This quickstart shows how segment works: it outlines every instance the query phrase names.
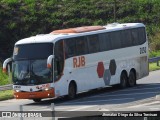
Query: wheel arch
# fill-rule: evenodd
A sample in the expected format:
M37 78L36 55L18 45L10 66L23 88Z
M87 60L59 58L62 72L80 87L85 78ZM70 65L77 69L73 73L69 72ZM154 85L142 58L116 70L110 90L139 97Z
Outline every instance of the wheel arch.
M76 97L77 91L77 85L75 80L71 80L68 86L68 99L74 99Z
M126 70L122 70L120 76L120 82L119 87L122 89L126 88L128 83L128 74ZM125 79L124 80L124 78L125 78Z
M135 68L131 68L130 72L129 71L129 75L132 70L133 71L135 75L137 81L137 77L136 70Z
M126 70L122 70L121 72L121 76L122 74L126 74L126 75L128 79L128 74Z
M77 84L75 80L71 80L68 86L68 88L69 90L69 86L72 84L74 84L76 89L76 94L77 92Z

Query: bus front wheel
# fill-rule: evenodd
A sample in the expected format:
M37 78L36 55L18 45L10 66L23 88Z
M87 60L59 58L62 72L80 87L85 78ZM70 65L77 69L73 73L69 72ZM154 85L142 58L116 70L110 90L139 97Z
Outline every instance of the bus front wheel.
M34 102L41 102L41 99L33 99Z
M122 72L120 78L120 88L122 88L123 89L127 87L127 80L128 80L127 76L125 72Z
M68 98L70 99L74 99L76 96L76 84L73 82L71 82L69 86L68 93Z

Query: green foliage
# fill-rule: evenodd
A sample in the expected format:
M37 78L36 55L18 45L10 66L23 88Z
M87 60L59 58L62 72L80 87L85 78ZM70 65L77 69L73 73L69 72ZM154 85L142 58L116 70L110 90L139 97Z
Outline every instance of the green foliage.
M0 91L0 101L14 98L13 94L13 90L8 90L4 91Z
M3 85L10 84L10 82L8 76L2 72L2 67L0 67L0 86Z
M1 42L0 47L2 50L7 49L8 58L11 56L13 47L15 42L26 37L29 37L33 35L49 33L54 30L73 27L89 25L106 25L107 23L111 23L115 22L114 19L114 0L0 0L0 25L2 30L0 32L0 38ZM141 22L145 24L147 28L147 31L149 38L150 45L152 50L156 50L160 47L159 37L154 36L159 36L160 30L160 1L158 0L116 0L116 21L121 23L126 22Z
M157 63L150 63L149 66L149 71L151 71L160 70L160 66L157 66Z
M2 0L1 2L5 4L7 4L12 7L13 6L17 4L18 2L18 0Z
M160 50L156 50L158 51L151 51L149 52L149 56L150 58L155 57L156 57L160 56Z

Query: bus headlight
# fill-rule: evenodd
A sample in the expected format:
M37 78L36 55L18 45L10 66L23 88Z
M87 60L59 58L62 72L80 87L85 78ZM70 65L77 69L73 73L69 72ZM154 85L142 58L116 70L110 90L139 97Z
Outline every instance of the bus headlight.
M50 88L45 88L45 91L48 91L49 89Z
M48 88L43 89L46 91L53 89L52 87L50 87Z
M21 90L14 90L17 92L21 92Z

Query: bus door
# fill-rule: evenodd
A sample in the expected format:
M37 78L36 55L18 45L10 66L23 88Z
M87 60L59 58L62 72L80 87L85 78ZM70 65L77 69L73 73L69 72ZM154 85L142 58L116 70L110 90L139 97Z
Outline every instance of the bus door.
M64 47L63 40L59 41L55 43L54 54L55 55L54 58L54 66L53 64L54 68L54 80L55 82L59 80L63 74L64 64Z

